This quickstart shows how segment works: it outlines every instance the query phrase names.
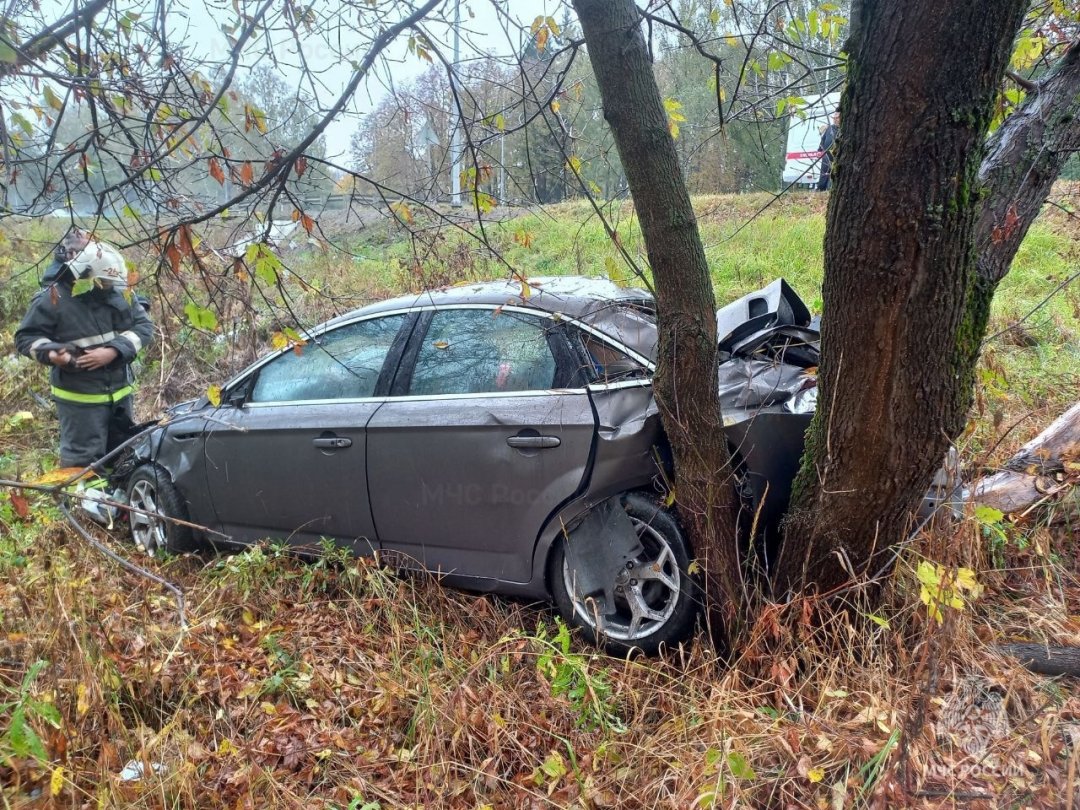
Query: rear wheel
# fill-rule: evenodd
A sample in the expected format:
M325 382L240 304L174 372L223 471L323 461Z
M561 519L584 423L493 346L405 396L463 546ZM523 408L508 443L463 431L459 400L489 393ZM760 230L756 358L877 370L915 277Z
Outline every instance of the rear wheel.
M137 468L128 479L127 488L129 505L133 510L129 513L132 536L137 545L150 555L155 555L163 549L175 554L194 549L194 537L190 527L179 524L170 519L188 520L186 508L167 471L157 464L149 463Z
M565 536L558 544L552 560L551 585L556 604L566 620L580 627L591 640L620 655L636 648L647 654L655 654L662 645L672 645L686 639L692 630L698 609L697 587L689 572L690 559L689 546L673 514L649 497L636 493L623 496L623 505L643 547L641 553L616 575L612 590L614 605L606 606L603 595L583 595L575 593L574 584L578 577L565 552Z

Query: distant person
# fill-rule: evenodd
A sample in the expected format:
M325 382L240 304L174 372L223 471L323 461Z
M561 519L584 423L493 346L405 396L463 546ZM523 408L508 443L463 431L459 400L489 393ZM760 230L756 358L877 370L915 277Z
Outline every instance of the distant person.
M151 342L154 328L142 305L127 292L127 268L122 255L111 245L89 239L78 249L81 239L69 233L69 239L57 248L55 267L50 268L51 282L35 296L14 337L18 351L51 368L51 388L60 421L60 462L63 467L88 467L129 437L134 427L132 401L133 372L130 367L138 352ZM91 289L76 295L73 288L77 280L91 281Z
M819 150L822 154L820 165L820 174L816 190L823 192L828 190L831 180L832 166L834 158L836 141L839 135L840 119L840 113L837 109L832 115L831 122L822 132Z

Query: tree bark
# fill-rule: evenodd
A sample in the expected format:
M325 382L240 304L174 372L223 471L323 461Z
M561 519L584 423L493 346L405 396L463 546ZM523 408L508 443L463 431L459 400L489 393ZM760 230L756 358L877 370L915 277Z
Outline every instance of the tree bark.
M976 226L975 243L978 254L979 285L993 289L1006 275L1017 250L1050 193L1051 188L1069 157L1080 148L1080 40L1073 43L1048 73L1034 85L1021 105L988 139L987 152L979 171L979 180L985 200Z
M1006 513L1020 513L1045 499L1056 500L1064 491L1055 492L1058 483L1051 476L1065 471L1065 461L1080 461L1080 403L1079 401L1035 438L1026 444L1005 464L1002 471L978 481L972 491L971 500L975 503L992 507Z
M737 506L718 397L715 304L712 284L696 221L668 125L634 0L574 0L603 102L604 116L611 128L641 225L653 275L658 314L659 342L654 390L674 458L677 513L703 567L710 628L714 642L724 643L724 633L737 633L744 605L735 522Z
M1002 652L1018 659L1021 665L1033 672L1053 676L1065 675L1080 678L1080 648L1069 646L1055 646L1026 642L1004 644L996 647Z
M808 585L823 593L861 574L905 536L908 518L940 463L951 439L960 433L970 404L975 363L988 314L990 291L977 283L973 246L980 204L976 181L994 98L1027 4L1022 0L1002 0L990 14L981 0L914 0L901 4L854 0L860 27L848 44L849 70L825 238L824 312L818 412L807 434L807 454L796 482L775 584L780 596Z

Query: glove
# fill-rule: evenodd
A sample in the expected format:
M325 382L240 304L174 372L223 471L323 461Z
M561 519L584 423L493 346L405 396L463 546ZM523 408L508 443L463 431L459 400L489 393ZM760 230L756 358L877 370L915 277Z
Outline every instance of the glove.
M46 342L37 346L34 350L37 360L42 363L48 365L52 365L48 355L53 351L59 352L63 351L68 353L71 359L68 368L74 368L74 362L77 357L83 353L82 349L71 343Z

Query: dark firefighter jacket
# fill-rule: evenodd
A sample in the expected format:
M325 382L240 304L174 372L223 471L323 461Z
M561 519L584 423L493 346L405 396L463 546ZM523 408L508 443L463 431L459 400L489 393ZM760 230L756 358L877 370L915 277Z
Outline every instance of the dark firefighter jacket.
M54 398L76 403L95 404L119 401L132 392L133 377L130 366L137 353L152 341L154 326L133 295L130 301L121 291L95 289L77 296L72 296L72 281L69 275L45 288L35 296L27 313L15 334L16 347L19 352L50 366L52 390ZM47 351L37 351L37 347L49 342L71 344L84 350L105 346L116 349L119 355L111 364L96 370L64 369L50 365Z

